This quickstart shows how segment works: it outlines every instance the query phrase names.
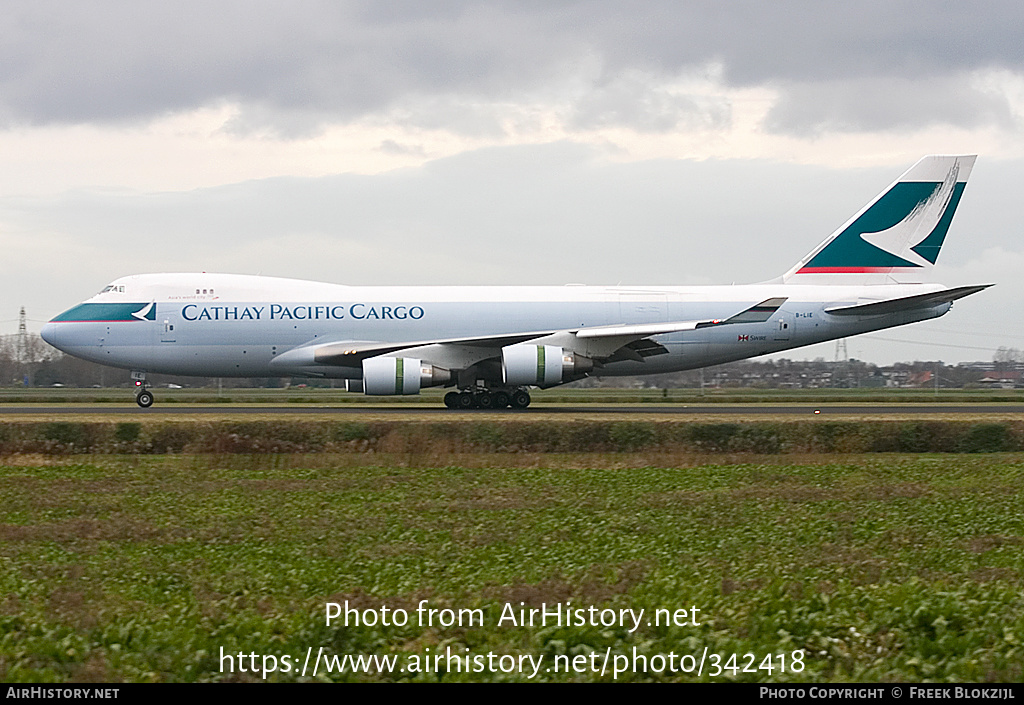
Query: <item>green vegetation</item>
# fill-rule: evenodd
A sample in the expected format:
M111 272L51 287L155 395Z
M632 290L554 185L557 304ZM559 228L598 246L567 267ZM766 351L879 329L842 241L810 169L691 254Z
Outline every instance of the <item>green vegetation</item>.
M271 417L243 421L184 416L165 420L151 418L138 422L96 421L15 421L0 425L0 454L27 453L62 455L86 452L112 454L217 453L400 452L447 462L465 453L574 453L655 451L665 453L756 453L760 454L900 452L905 453L964 453L1024 451L1024 421L1015 419L996 421L953 419L832 420L818 416L766 421L742 419L724 422L684 416L658 420L622 420L594 418L573 421L522 414L467 417L457 414L417 418L385 417L363 421Z
M7 455L0 466L0 679L16 681L103 680L260 680L249 673L221 673L219 650L300 658L322 647L329 654L417 655L451 648L456 653L528 654L549 659L596 654L731 654L763 657L805 650L803 672L729 672L702 680L851 681L1020 681L1024 628L1024 461L1016 454L803 456L719 456L651 448L661 432L657 424L607 425L607 441L631 450L620 453L457 452L400 440L369 425L336 424L335 441L354 445L343 453L141 455ZM532 627L496 626L504 604L539 607L569 601L575 605L653 610L700 607L700 626ZM362 609L407 609L414 618L403 627L324 625L325 602L347 602ZM522 680L519 673L323 673L317 680ZM420 599L435 608L482 609L485 626L424 627L414 622ZM975 423L958 438L981 452L1016 443L1016 427ZM43 424L39 430L54 445L88 443L96 430L80 424ZM694 425L703 443L725 448L758 425ZM102 443L151 443L155 426L111 423ZM620 673L619 680L689 680L698 676L650 669ZM468 426L483 447L507 442L501 424ZM929 429L902 427L894 437L925 446L932 442ZM541 673L537 680L596 680L597 673ZM837 448L850 430L820 425ZM270 674L268 680L297 680L295 672Z

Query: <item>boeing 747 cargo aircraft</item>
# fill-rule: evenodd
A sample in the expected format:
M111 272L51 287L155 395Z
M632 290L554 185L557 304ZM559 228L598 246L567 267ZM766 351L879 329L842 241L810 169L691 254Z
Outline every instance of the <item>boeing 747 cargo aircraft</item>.
M345 379L348 390L373 395L412 395L427 387L451 387L444 403L451 408L526 408L532 387L548 388L590 376L655 374L704 367L939 317L949 311L954 301L987 288L987 284L949 288L928 281L976 156L928 156L921 160L780 278L759 284L723 286L429 286L351 286L267 277L208 273L142 274L117 279L93 297L54 318L42 330L43 339L70 355L131 371L138 384L137 403L144 408L153 404L145 373L227 377L283 376Z

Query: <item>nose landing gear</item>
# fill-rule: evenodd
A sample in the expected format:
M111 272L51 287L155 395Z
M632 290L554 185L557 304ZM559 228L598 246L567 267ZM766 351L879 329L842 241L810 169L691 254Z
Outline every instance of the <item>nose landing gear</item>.
M136 395L136 403L142 408L148 408L154 403L154 397L152 393L148 391L148 386L145 372L132 371L132 378L135 382L136 387L138 387L138 391Z

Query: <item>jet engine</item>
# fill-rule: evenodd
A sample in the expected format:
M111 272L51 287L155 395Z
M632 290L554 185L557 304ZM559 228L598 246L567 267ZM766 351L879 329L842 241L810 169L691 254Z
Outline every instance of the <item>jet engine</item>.
M561 346L545 345L518 344L502 348L502 373L504 383L508 385L533 385L543 387L553 386L572 380L593 369L593 361L571 352L565 352Z
M389 357L375 357L363 360L363 391L368 395L412 395L419 394L421 387L436 386L446 384L452 377L447 369L437 367L418 359Z

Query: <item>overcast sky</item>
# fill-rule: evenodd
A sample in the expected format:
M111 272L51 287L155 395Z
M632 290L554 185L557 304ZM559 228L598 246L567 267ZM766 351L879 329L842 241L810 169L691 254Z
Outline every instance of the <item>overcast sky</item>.
M1024 202L1024 4L922 2L484 2L5 2L0 34L0 334L16 331L18 307L26 306L32 329L122 275L141 272L206 270L264 274L357 284L723 284L761 281L781 274L925 153L976 153L980 155L938 265L940 281L952 285L996 282L997 287L957 303L952 313L936 321L849 340L850 356L880 363L911 359L988 360L998 345L1024 347L1021 311ZM791 357L833 357L834 343L787 353Z

